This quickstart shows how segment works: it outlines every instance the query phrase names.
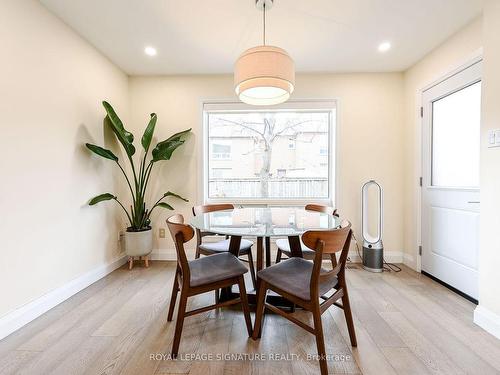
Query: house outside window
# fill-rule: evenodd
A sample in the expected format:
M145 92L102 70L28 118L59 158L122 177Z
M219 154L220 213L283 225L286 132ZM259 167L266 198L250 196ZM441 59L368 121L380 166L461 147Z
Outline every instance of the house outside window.
M215 160L227 160L231 158L231 143L227 141L223 140L214 140L211 144L212 153L211 154L211 158Z
M335 143L336 105L335 101L323 102L288 102L284 107L268 109L260 107L256 108L238 103L209 103L204 105L204 141L207 158L202 161L205 167L204 180L204 201L229 201L237 203L279 204L293 202L301 203L317 201L334 204L335 182L335 160L336 150Z

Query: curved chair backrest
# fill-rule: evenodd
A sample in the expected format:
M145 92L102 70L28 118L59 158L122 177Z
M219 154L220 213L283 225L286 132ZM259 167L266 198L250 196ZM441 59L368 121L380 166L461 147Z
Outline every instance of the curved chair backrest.
M302 241L307 247L316 251L318 250L318 243L322 241L323 245L321 251L326 254L335 253L342 250L345 243L347 237L351 229L351 223L346 220L341 222L340 228L332 230L316 231L309 231L305 232L302 236Z
M190 241L194 236L194 231L192 227L188 225L184 224L184 217L179 214L175 214L166 219L168 228L174 241L177 255L177 263L179 268L181 269L183 280L187 280L188 283L190 279L190 275L188 262L184 247L184 243Z
M314 250L316 253L313 261L314 263L311 275L310 290L310 295L319 297L319 284L321 280L329 279L337 277L340 285L345 286L345 267L348 255L352 233L350 222L344 220L338 229L323 231L307 231L302 236L302 240L307 247ZM332 270L321 273L321 267L323 259L323 254L329 254L333 258L338 251L342 251L338 262Z
M172 236L175 239L178 234L182 234L182 243L185 243L192 239L194 235L194 231L192 227L188 225L184 224L184 217L180 214L175 214L166 219L167 225Z
M319 212L324 213L326 213L330 215L336 216L338 217L337 211L338 210L332 207L314 204L309 204L305 206L305 208L306 210Z
M210 212L226 210L230 210L234 209L234 205L232 204L212 204L208 205L204 205L194 206L192 209L193 215L196 216L201 215L201 214Z

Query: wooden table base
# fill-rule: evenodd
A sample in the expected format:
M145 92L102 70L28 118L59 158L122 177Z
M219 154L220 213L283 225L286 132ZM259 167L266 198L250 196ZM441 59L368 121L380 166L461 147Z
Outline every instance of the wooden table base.
M265 254L265 266L267 267L271 266L271 254L270 237L257 237L257 244L256 271L258 272L264 268L264 252ZM293 304L281 296L269 290L267 298L267 302L276 306L285 307L292 307ZM233 286L233 289L225 289L221 290L220 301L230 300L239 296L238 288ZM255 305L257 302L256 291L252 286L251 280L246 280L248 300L250 304ZM231 236L229 251L236 255L237 255L240 247L241 237L237 236Z
M293 308L293 304L281 296L276 294L272 291L268 291L267 298L267 302L275 306ZM225 289L221 290L219 301L221 302L233 299L239 297L238 287L233 286L232 290ZM247 289L247 295L249 304L253 305L257 305L257 296L256 290L252 289ZM251 282L245 281L247 287L251 287Z

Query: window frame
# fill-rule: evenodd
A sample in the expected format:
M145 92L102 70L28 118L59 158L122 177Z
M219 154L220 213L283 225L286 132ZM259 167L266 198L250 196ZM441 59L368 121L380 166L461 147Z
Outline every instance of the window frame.
M302 206L309 203L314 203L334 206L338 200L338 180L339 170L338 166L339 156L338 132L339 112L339 99L312 99L310 100L290 100L285 103L271 107L263 106L251 106L240 102L228 101L219 101L205 100L201 102L202 138L199 163L203 171L201 181L201 199L205 204L226 203L232 203L236 205L252 206L265 206L269 207L284 206ZM210 198L208 189L209 181L209 162L210 154L208 134L208 114L219 112L225 113L233 111L284 111L297 110L308 111L329 112L329 142L328 146L331 151L328 160L329 165L328 176L328 197L320 198Z

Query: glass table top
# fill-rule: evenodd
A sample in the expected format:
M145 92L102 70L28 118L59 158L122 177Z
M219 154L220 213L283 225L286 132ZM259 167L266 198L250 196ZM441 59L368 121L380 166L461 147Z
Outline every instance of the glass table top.
M291 207L287 207L265 208L248 207L244 208L236 208L233 210L217 211L193 217L190 223L194 227L201 230L226 235L265 237L282 236L295 236L300 235L309 230L323 230L334 229L340 226L342 219L325 213L321 213L313 211L308 211L303 208Z

